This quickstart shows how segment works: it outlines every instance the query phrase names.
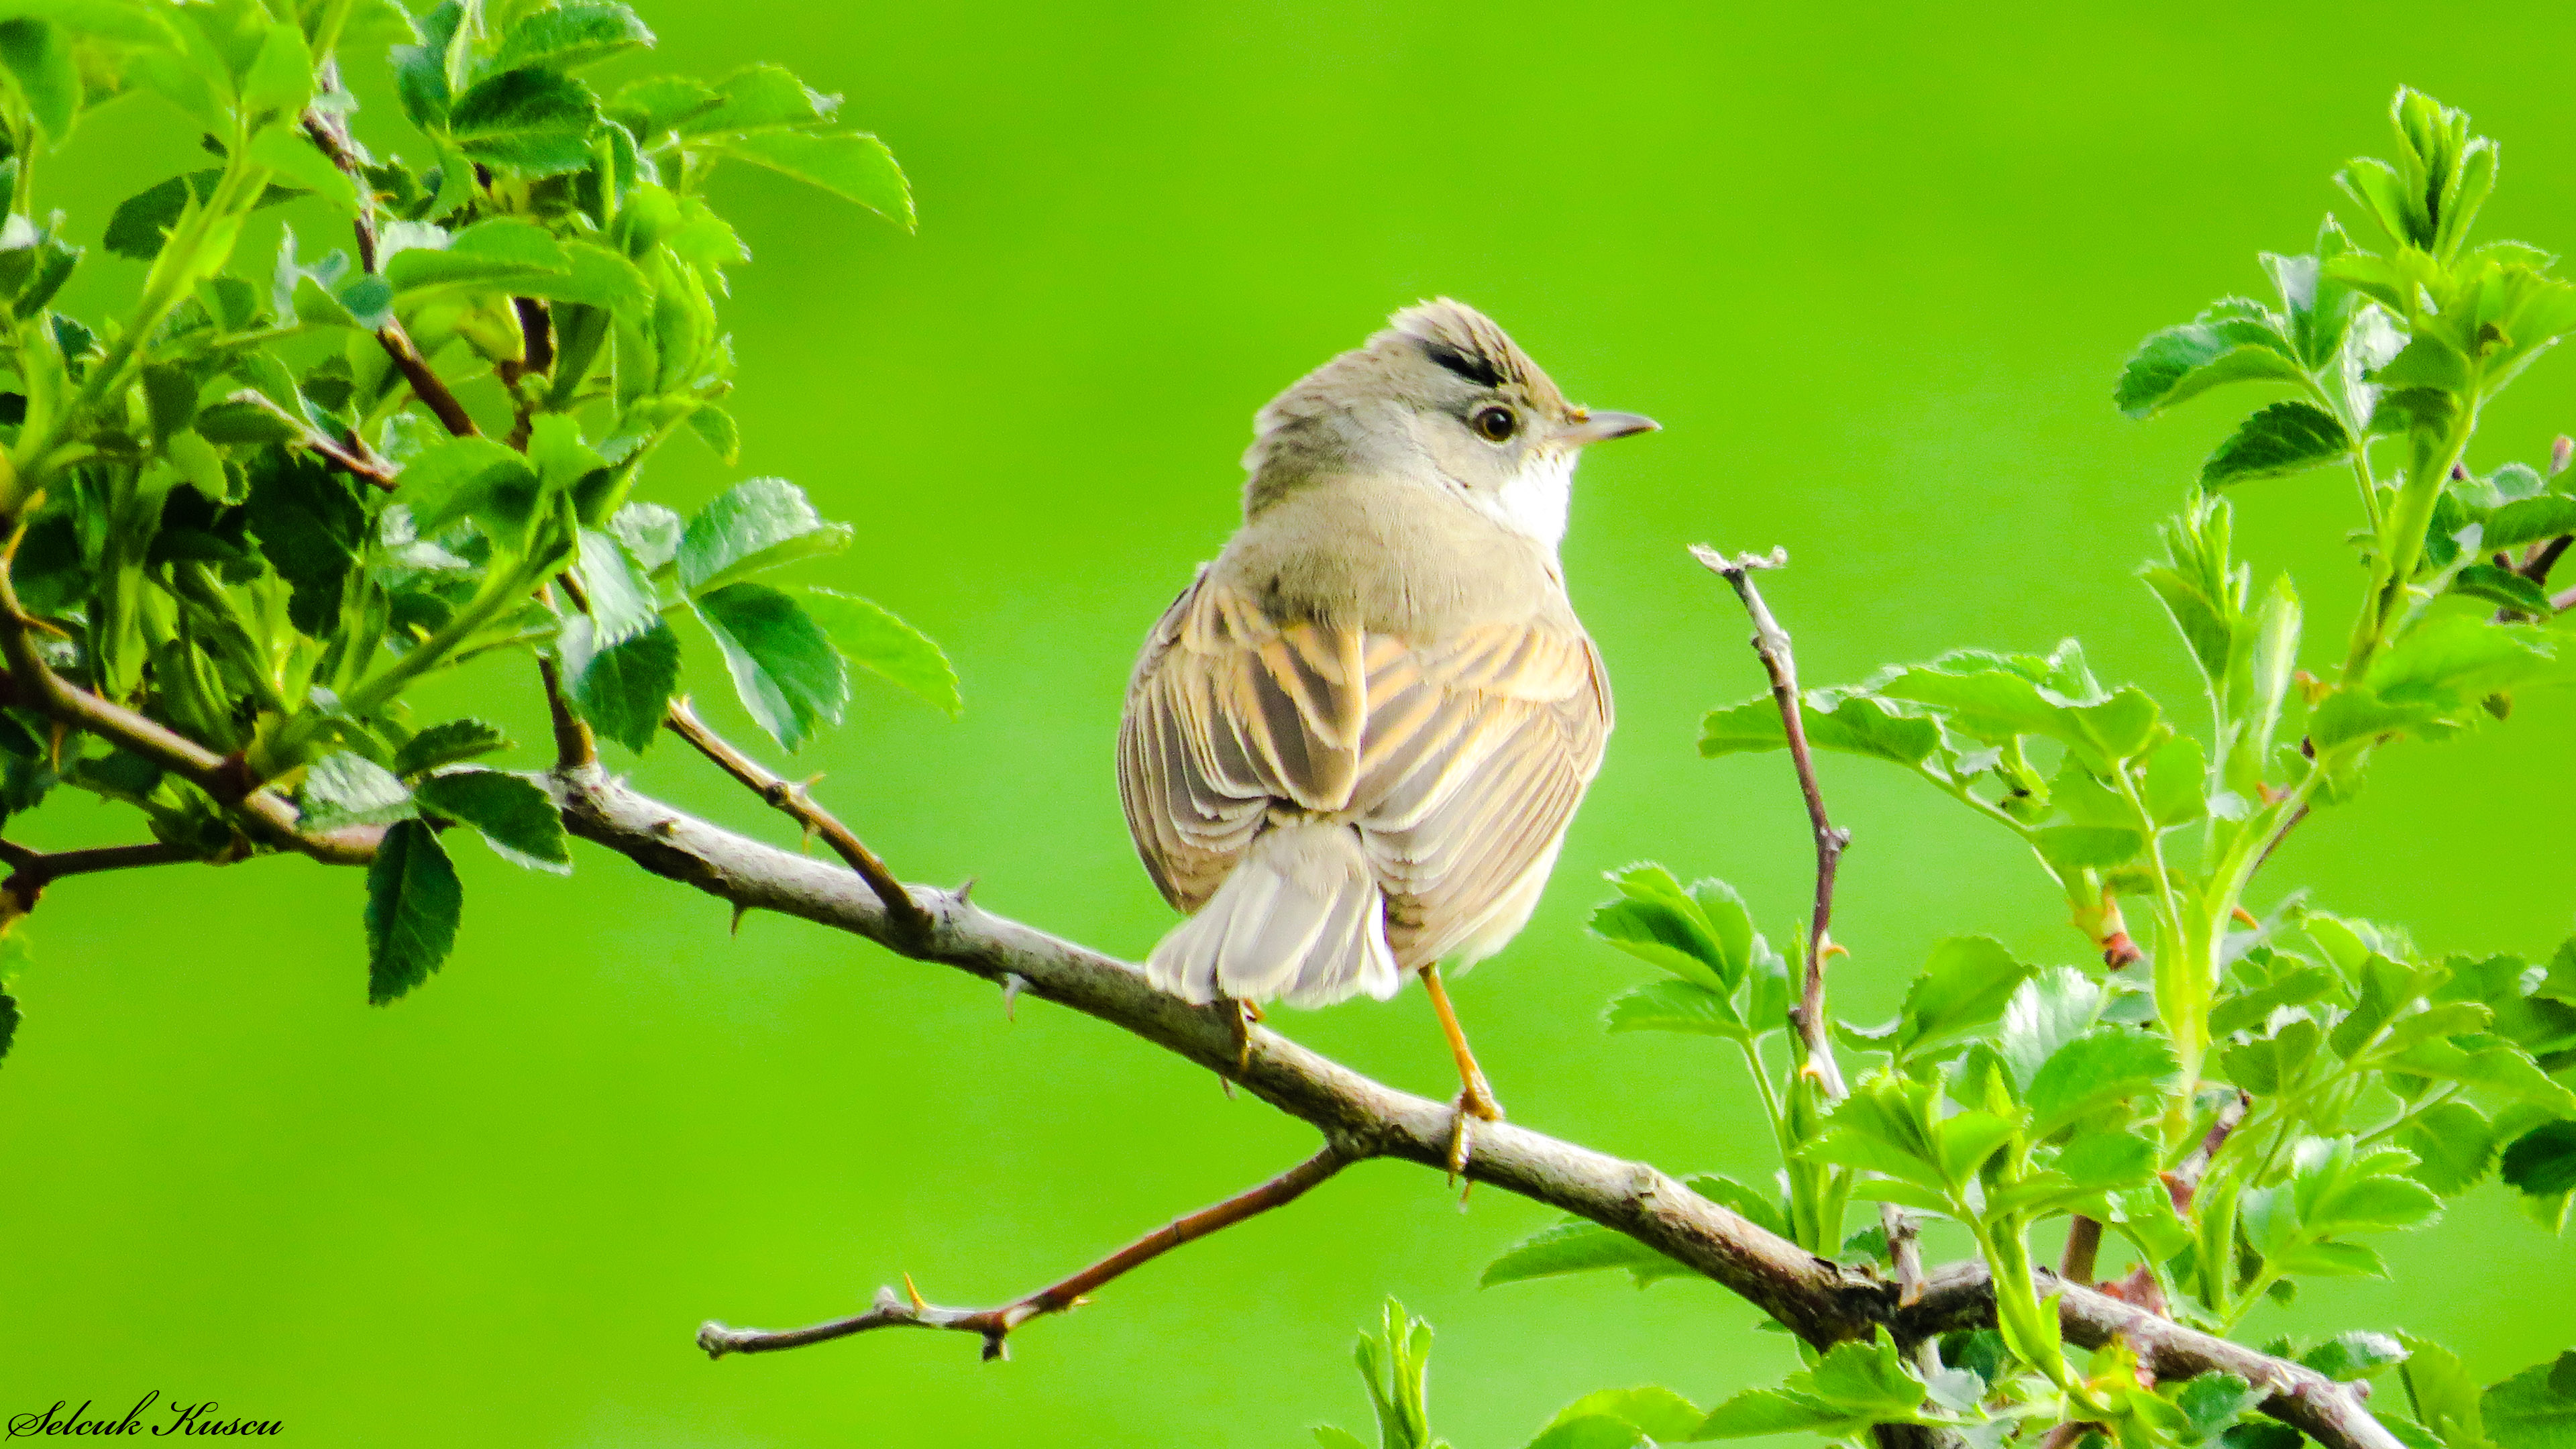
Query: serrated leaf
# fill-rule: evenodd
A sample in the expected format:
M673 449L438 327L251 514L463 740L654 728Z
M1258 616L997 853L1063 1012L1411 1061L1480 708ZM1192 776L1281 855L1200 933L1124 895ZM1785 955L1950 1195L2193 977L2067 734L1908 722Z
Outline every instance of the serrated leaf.
M513 864L560 874L569 872L573 861L557 806L544 789L524 777L497 771L469 768L451 770L429 776L418 786L418 797L425 807L475 828L495 852Z
M393 774L370 761L344 750L326 755L309 767L299 794L301 809L300 826L309 831L328 831L356 825L388 824L414 815L411 791Z
M1910 985L1905 998L1898 1041L1901 1050L1908 1053L1937 1047L1968 1035L1996 1020L2013 994L2035 969L2017 960L1994 938L1976 936L1947 939L1935 945L1924 969Z
M2091 1027L2103 1004L2103 989L2075 968L2058 967L2037 972L2014 991L2005 1008L2002 1029L1997 1044L2018 1085L2026 1092L2041 1067L2062 1047Z
M457 763L510 747L510 742L499 727L478 719L464 718L431 725L404 743L396 752L392 772L406 777L445 765Z
M2490 1121L2474 1107L2462 1102L2444 1102L2422 1111L2401 1130L2396 1140L2419 1159L2412 1172L2416 1179L2443 1197L2458 1196L2480 1181L2495 1164L2498 1147Z
M1727 998L1689 979L1651 982L1613 997L1605 1013L1605 1026L1610 1032L1659 1031L1709 1035L1738 1039L1748 1036L1747 1026L1738 1018Z
M783 748L794 751L824 723L839 723L850 693L845 661L818 625L791 596L761 584L733 583L706 593L695 600L699 615L717 641L745 709Z
M648 503L630 503L620 508L608 521L608 529L624 543L648 572L656 572L671 564L676 556L685 528L683 520L670 509Z
M2299 1356L2300 1363L2338 1382L2350 1382L2366 1379L2405 1360L2408 1354L2402 1343L2389 1335L2364 1331L2350 1331L2342 1334Z
M747 480L719 496L688 521L675 557L683 587L693 595L724 587L753 574L846 547L851 536L847 525L825 523L815 512L803 491L785 480L772 477Z
M529 13L510 26L491 62L492 69L504 71L537 64L569 69L591 64L628 50L652 46L655 37L628 6L603 0L569 0L563 4Z
M2199 477L2203 487L2213 489L2254 480L2287 476L2344 460L2352 452L2352 440L2333 416L2311 403L2293 400L2275 403L2252 414L2204 463Z
M708 150L783 174L867 207L911 230L916 223L908 182L889 149L872 134L769 131L729 136L714 142Z
M582 584L596 628L595 639L602 645L613 645L642 633L660 623L658 594L644 568L619 539L599 530L584 529L580 531L575 571Z
M499 546L524 549L543 493L538 476L522 455L487 437L463 436L437 442L406 464L401 475L403 499L410 509L417 535L433 536L461 519L472 518Z
M461 883L434 832L420 819L405 819L390 825L368 870L368 899L364 915L370 967L369 998L371 1004L386 1005L426 981L451 953L461 914Z
M1608 1415L1586 1415L1554 1422L1524 1449L1640 1449L1653 1449L1654 1441L1626 1422Z
M2562 1119L2541 1124L2520 1136L2501 1153L2500 1169L2504 1182L2528 1196L2547 1199L2576 1190L2576 1121Z
M946 656L937 644L890 611L864 598L818 587L801 590L801 601L847 661L904 689L955 719L963 713L959 682Z
M1745 1390L1732 1397L1713 1410L1691 1438L1702 1440L1717 1440L1809 1432L1838 1438L1866 1427L1868 1421L1810 1397L1773 1390Z
M2246 380L2297 381L2303 376L2288 343L2255 304L2231 299L2210 308L2195 322L2150 335L2126 364L2115 390L2115 405L2130 418L2145 418L2222 384Z
M558 644L573 703L579 714L601 734L641 754L650 745L679 682L680 657L678 639L667 623L658 621L643 633L603 648L594 643L594 625L586 615L567 619Z
M1802 701L1801 725L1812 748L1878 758L1913 768L1938 753L1942 743L1940 726L1928 718L1904 714L1888 702L1863 696L1836 697L1824 691L1810 691ZM1768 695L1706 715L1699 749L1704 757L1713 758L1732 753L1785 748L1786 739L1777 703Z
M2543 1364L2536 1365L2486 1389L2481 1397L2480 1410L2485 1435L2499 1449L2576 1449L2576 1350L2570 1350Z
M1486 1267L1479 1285L1489 1287L1504 1283L1604 1269L1623 1269L1635 1275L1641 1285L1661 1278L1692 1275L1693 1270L1620 1233L1588 1221L1576 1220L1553 1225L1523 1239Z
M210 199L224 172L219 168L208 168L167 179L122 201L111 214L102 240L107 251L139 261L151 262L160 252L170 228L174 227L192 198L201 204ZM264 190L255 208L266 208L294 198L298 191L273 184Z
M596 99L582 83L549 68L531 67L500 72L477 83L456 98L447 115L447 129L458 147L474 160L532 177L585 169L592 161L590 137L601 119Z
M2053 1052L2030 1078L2026 1090L2034 1140L2042 1138L2092 1112L2124 1098L2148 1093L2178 1078L2180 1070L2169 1044L2160 1038L2121 1026L2096 1027L2070 1040Z
M2222 1372L2205 1372L2190 1379L2172 1392L2175 1406L2181 1413L2187 1426L2182 1436L2186 1443L2201 1443L2218 1435L2267 1397L2267 1391L2255 1388L2240 1376Z
M2416 1419L2451 1449L2479 1449L2487 1443L2482 1420L2479 1388L2455 1353L2440 1345L2410 1334L2397 1335L2409 1354L2399 1372Z

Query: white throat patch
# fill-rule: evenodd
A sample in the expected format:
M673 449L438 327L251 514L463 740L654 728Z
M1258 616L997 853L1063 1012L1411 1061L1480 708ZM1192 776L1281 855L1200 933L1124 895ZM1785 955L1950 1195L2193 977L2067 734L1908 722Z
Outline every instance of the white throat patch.
M1532 459L1530 466L1504 484L1495 495L1468 489L1467 496L1474 506L1507 528L1542 545L1553 555L1567 530L1572 475L1578 455L1571 451L1542 454Z

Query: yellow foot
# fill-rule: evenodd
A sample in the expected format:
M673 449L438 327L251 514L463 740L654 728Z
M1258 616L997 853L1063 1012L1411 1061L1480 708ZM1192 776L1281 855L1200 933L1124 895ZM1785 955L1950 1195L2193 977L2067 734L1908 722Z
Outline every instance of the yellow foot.
M1505 1115L1480 1076L1470 1082L1453 1103L1453 1119L1447 1159L1448 1176L1453 1180L1463 1175L1471 1156L1471 1119L1499 1123Z

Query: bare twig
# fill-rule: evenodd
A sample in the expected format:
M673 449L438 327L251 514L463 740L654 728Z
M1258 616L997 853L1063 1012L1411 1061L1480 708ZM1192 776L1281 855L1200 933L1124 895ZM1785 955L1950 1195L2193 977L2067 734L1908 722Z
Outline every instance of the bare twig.
M175 846L158 842L121 846L85 848L59 852L41 852L0 840L0 860L13 868L9 877L0 883L0 893L7 897L4 908L22 915L33 910L45 886L65 877L191 861L202 857Z
M373 184L365 174L362 154L340 112L312 108L303 114L303 132L354 183L360 204L353 227L361 270L373 274L381 269ZM479 432L470 415L422 354L397 319L390 318L374 335L413 391L453 436L471 436ZM339 90L337 61L326 60L318 70L325 90Z
M1824 957L1831 944L1829 933L1834 885L1839 859L1851 840L1849 832L1835 828L1828 817L1803 724L1800 693L1789 636L1778 625L1751 579L1752 571L1785 567L1789 559L1783 547L1766 556L1750 554L1729 557L1701 544L1691 548L1694 557L1733 586L1756 629L1751 643L1768 673L1782 717L1785 735L1811 823L1816 855L1814 904L1808 936L1801 997L1792 1017L1805 1045L1807 1061L1831 1096L1839 1098L1847 1092L1834 1058L1824 1015Z
M2188 1157L2163 1179L2177 1212L2188 1212L2201 1181L2214 1158L2246 1116L2251 1106L2251 1095L2239 1088L2234 1098L2221 1107L2203 1140Z
M2059 1276L2069 1282L2091 1285L2095 1279L2104 1224L2097 1219L2077 1213L2071 1219L2059 1269Z
M1179 1246L1290 1203L1353 1160L1337 1147L1328 1145L1304 1163L1249 1190L1174 1221L1063 1280L993 1309L965 1310L930 1305L908 1290L902 1295L883 1287L866 1313L794 1330L733 1329L712 1321L701 1328L697 1343L710 1357L793 1348L886 1327L921 1327L975 1333L983 1339L983 1359L1007 1358L1006 1336L1028 1320L1082 1305L1094 1290Z
M695 716L685 698L671 701L664 725L773 808L795 820L809 836L819 835L876 893L896 923L901 939L926 940L932 927L931 918L881 860L838 819L811 800L804 786L784 781L713 733Z

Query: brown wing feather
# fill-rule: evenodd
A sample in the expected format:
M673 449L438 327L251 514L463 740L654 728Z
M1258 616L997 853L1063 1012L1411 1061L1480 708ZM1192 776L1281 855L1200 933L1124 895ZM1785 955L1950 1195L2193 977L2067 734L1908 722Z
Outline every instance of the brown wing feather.
M1202 574L1157 624L1132 679L1119 752L1122 799L1139 851L1166 898L1187 912L1207 901L1274 806L1351 819L1388 894L1389 938L1405 967L1427 964L1466 941L1549 855L1598 766L1613 714L1598 654L1579 630L1526 623L1487 625L1430 645L1314 623L1276 627L1247 599Z

